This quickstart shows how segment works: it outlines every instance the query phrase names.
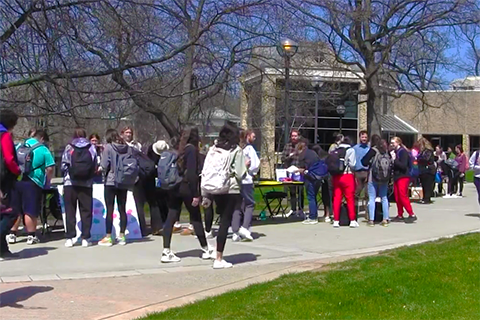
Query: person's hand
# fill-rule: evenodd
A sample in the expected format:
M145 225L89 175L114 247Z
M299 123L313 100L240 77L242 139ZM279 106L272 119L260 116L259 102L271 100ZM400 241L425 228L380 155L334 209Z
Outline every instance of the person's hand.
M208 208L212 203L212 202L209 198L205 197L203 197L202 204L202 205L204 208Z
M301 173L299 174L303 174L306 170L303 168L299 168L296 172Z
M296 154L293 152L289 154L289 157L292 157Z
M195 197L194 199L193 197L192 204L193 207L197 207L200 203L201 198L199 197Z
M251 159L246 159L246 166L249 167L250 167L251 163Z
M463 173L462 173L460 174L460 178L462 178L466 175Z

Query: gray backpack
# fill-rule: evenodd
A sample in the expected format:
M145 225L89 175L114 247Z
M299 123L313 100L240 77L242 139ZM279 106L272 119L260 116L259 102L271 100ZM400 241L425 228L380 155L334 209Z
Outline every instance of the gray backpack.
M374 182L384 183L388 183L390 179L392 171L393 162L388 152L381 154L376 148L372 148L377 152L373 160L371 168L372 176Z
M135 184L139 176L139 167L138 162L133 154L130 146L127 153L119 153L116 149L116 161L115 182L115 186L120 189L131 189Z
M183 179L179 173L179 169L177 165L178 156L176 152L172 151L165 151L161 153L159 161L157 165L158 185L161 189L166 190L170 190L174 189L179 186Z

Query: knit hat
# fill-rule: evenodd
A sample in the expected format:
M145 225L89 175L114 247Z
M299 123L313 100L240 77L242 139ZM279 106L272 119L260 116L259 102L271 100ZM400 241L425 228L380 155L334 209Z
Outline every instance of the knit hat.
M155 154L159 155L164 151L169 149L169 146L167 142L163 140L160 140L158 141L152 145L152 149Z

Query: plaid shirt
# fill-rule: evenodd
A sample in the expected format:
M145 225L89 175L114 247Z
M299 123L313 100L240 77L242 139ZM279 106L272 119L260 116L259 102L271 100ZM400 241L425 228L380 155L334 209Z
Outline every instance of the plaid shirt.
M291 142L286 144L283 151L281 160L284 165L285 169L291 166L297 166L298 168L299 162L299 155L294 145Z

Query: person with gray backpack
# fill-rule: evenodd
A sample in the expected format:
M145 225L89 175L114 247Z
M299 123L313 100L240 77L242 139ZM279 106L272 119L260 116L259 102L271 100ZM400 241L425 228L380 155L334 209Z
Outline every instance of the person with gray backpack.
M380 197L381 199L383 218L381 225L385 227L388 226L389 218L388 185L392 175L393 161L388 151L388 146L387 142L377 135L372 135L371 140L371 145L372 147L361 160L363 166L369 168L368 173L368 193L369 197L368 206L368 210L369 218L368 225L372 227L375 225L376 198Z
M105 185L104 194L107 211L106 224L106 236L97 243L101 246L113 246L112 234L114 205L116 199L120 218L120 231L117 239L119 245L126 245L126 240L125 233L127 226L126 203L128 190L132 190L139 177L139 167L138 162L134 155L132 150L119 135L115 129L109 129L106 133L106 140L107 144L104 149L102 156L100 165L105 176Z
M161 258L161 263L167 263L180 262L180 260L171 249L171 240L174 223L178 220L183 204L186 206L190 216L190 222L193 226L202 250L201 258L205 260L214 259L215 250L208 245L205 234L201 217L200 205L201 201L199 175L200 175L199 164L199 135L198 128L194 127L188 127L183 130L179 143L172 144L173 150L162 151L157 167L159 187L168 192L168 216L163 231L163 250Z

